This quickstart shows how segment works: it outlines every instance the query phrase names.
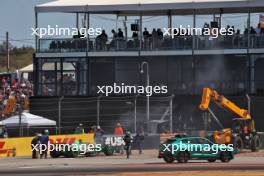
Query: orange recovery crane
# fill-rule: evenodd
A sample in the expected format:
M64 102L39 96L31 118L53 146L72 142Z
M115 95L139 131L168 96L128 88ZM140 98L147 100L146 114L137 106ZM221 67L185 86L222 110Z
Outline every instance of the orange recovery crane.
M256 131L254 121L248 111L248 110L239 107L235 104L222 95L218 94L217 91L210 88L204 88L203 91L202 100L199 106L200 109L204 111L208 111L223 129L220 131L214 131L213 138L216 143L222 144L226 144L233 143L235 149L239 151L244 148L248 148L254 151L258 151L260 144L260 138ZM234 115L232 128L224 128L221 124L219 120L209 106L211 101L215 103L220 107L229 111Z

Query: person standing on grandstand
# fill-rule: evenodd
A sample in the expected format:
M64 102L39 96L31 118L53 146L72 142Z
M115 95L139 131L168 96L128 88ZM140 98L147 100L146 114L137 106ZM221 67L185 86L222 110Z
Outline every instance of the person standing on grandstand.
M120 27L119 29L118 27L118 31L117 36L119 39L123 39L124 37L123 32Z
M145 26L143 34L144 44L144 49L149 49L149 42L150 34L146 27Z
M48 130L44 130L44 132L41 136L40 138L41 148L42 146L40 156L41 160L43 157L44 156L46 160L48 151L49 145L48 147L49 139L49 132Z
M112 37L113 40L116 40L117 36L118 37L116 32L113 28L111 31L111 32L113 36Z

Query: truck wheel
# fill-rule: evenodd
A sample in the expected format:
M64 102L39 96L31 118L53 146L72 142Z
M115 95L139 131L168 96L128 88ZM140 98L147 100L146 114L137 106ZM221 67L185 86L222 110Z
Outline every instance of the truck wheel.
M234 142L233 143L235 151L238 153L242 152L244 146L242 138L240 136L236 136L234 139Z
M189 156L188 152L179 152L179 153L177 157L178 162L180 163L184 163L188 162Z
M226 152L222 152L220 156L220 160L223 162L228 162L232 159L230 153L225 151Z
M165 153L163 158L166 163L173 163L175 159L174 158L172 154L170 153L166 153L166 155Z
M260 139L258 135L256 135L252 138L251 143L251 151L254 152L258 151L260 147Z

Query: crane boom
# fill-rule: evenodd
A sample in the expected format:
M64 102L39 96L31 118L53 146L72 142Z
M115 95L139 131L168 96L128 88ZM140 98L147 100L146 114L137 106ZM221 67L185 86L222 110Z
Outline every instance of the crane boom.
M245 120L250 120L251 118L251 117L247 110L243 109L239 107L235 104L223 96L218 94L217 91L213 90L210 88L204 88L203 91L202 99L201 103L199 107L202 110L208 110L211 99L218 105L230 111L235 114L240 118L244 119Z

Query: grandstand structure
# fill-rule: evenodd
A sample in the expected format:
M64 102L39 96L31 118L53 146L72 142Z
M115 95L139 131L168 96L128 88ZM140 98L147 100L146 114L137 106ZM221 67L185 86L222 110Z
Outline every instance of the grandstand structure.
M173 131L191 129L204 129L205 122L203 113L199 112L198 105L203 87L211 87L228 96L234 98L236 103L242 106L247 106L246 94L252 95L251 112L254 117L258 131L264 130L260 124L264 123L261 112L261 108L264 104L264 49L263 17L264 13L264 0L258 0L131 0L124 1L90 0L59 0L35 6L35 28L39 27L41 14L50 13L65 13L73 15L76 20L76 28L87 27L85 28L95 27L90 23L96 15L103 16L114 16L112 27L117 33L119 27L123 32L123 37L113 37L110 32L107 39L102 41L96 37L90 36L85 37L75 36L60 38L40 38L36 35L36 52L34 56L34 80L35 96L30 99L30 111L34 113L60 121L62 127L74 121L74 126L83 123L87 126L94 124L101 124L106 127L111 126L118 121L122 121L122 115L125 119L124 123L127 128L136 130L130 120L137 116L136 123L141 123L145 121L146 99L144 95L139 96L141 103L135 104L136 95L111 95L112 97L103 97L100 102L97 92L97 86L119 84L124 83L128 85L146 85L146 73L140 74L140 65L143 61L148 62L150 85L168 85L168 93L162 97L156 96L150 98L150 118L154 117L154 113L159 114L155 120L163 118L173 124L164 127ZM225 19L230 23L238 18L241 22L240 26L234 26L235 34L228 36L219 36L215 38L211 36L197 35L180 35L173 38L164 34L164 29L178 28L182 23L191 27L203 28L205 23L211 28L226 28L228 24ZM156 37L148 23L148 19L163 17L166 22L157 27L163 30L163 34ZM163 99L167 98L163 105L157 103L157 97ZM230 118L223 117L224 124L230 124ZM68 107L69 103L74 107L84 109L78 110ZM143 32L145 27L149 30L149 35ZM224 113L219 112L220 116L231 116ZM103 101L112 103L102 106ZM53 103L51 112L48 103ZM98 27L106 28L102 22ZM119 104L115 104L117 98L120 98ZM133 114L137 107L137 115ZM106 124L110 118L112 123ZM99 115L102 122L98 123ZM259 31L256 30L260 22ZM84 102L81 106L78 102ZM167 107L171 108L167 112Z

